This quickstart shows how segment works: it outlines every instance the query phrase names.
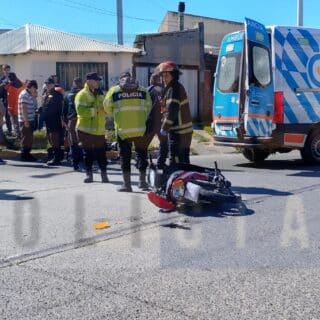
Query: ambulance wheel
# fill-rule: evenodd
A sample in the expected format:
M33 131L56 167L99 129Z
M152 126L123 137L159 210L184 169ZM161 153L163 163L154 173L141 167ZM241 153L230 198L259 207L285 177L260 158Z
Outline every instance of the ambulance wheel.
M257 163L262 162L268 157L270 153L264 150L259 149L245 148L242 151L243 154L245 158L254 163Z
M306 141L304 148L300 150L302 158L306 163L311 164L320 164L320 130L314 130L314 131L310 133Z

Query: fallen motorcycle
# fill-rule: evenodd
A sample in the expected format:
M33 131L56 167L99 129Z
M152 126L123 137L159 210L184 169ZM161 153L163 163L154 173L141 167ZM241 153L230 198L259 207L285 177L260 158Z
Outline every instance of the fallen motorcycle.
M236 203L241 201L241 196L234 193L231 189L231 182L227 180L218 167L216 161L214 169L190 164L177 164L165 167L162 171L158 167L151 162L148 173L148 181L152 191L148 193L148 199L155 205L165 211L169 212L175 210L178 205L186 203L201 204Z

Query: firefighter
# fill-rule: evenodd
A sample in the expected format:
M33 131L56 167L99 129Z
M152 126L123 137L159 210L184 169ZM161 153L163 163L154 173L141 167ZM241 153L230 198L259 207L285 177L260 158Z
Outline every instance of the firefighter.
M169 150L169 160L170 164L181 163L190 163L189 155L193 129L191 116L188 99L185 89L179 81L179 77L181 74L175 62L171 61L165 61L156 66L156 73L162 77L165 86L163 95L164 117L161 128L161 135L168 136Z
M120 151L120 161L124 184L117 190L120 192L131 192L131 166L130 166L132 151L132 144L134 144L137 158L137 167L139 170L139 183L138 187L145 190L149 187L146 181L146 169L148 165L147 156L147 152L148 144L144 136L146 129L146 121L151 108L151 98L149 92L144 88L139 85L137 81L133 78L129 72L124 72L120 77L119 84L109 89L104 100L104 106L107 114L113 117L114 121L117 139Z
M100 88L100 81L103 79L95 72L91 72L86 75L86 82L83 89L79 91L75 97L75 105L77 116L77 122L76 127L79 140L82 144L84 152L84 161L86 172L86 177L84 180L85 183L89 183L93 182L93 175L92 168L95 155L101 172L101 181L105 183L109 182L106 171L107 161L105 151L105 131L106 115L103 106L103 102L104 96Z

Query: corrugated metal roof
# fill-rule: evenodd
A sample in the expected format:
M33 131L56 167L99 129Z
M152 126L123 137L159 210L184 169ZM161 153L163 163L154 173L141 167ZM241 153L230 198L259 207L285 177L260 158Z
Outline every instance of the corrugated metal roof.
M52 29L45 27L32 24L27 24L19 28L0 34L0 54L5 55L26 53L31 51L46 52L58 51L83 52L124 52L133 53L141 51L137 49L125 46L92 39L82 36Z

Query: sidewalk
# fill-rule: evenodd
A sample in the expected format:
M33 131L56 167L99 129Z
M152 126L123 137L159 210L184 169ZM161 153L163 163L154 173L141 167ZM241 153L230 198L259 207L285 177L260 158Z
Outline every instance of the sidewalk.
M218 154L233 153L237 151L232 147L216 146L213 143L213 138L206 131L202 130L195 129L194 132L191 145L191 155L201 155ZM4 147L0 147L0 158L7 159L14 159L16 160L20 158L20 151L8 149ZM42 149L43 150L39 150L35 149L37 150L32 150L32 153L37 159L45 161L47 158L47 151ZM151 151L152 150L158 149L159 141L156 135L150 144ZM116 158L116 152L114 151L107 151L107 158Z

